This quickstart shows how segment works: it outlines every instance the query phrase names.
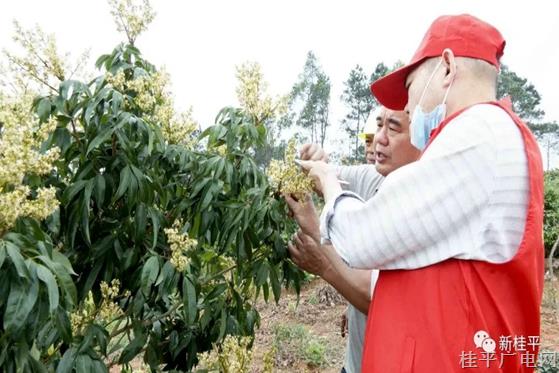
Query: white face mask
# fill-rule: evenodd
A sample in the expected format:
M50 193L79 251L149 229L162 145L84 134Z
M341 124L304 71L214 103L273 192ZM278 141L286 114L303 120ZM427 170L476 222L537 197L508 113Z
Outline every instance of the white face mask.
M441 65L443 60L441 58L431 75L424 89L419 102L416 106L412 115L410 126L410 138L411 144L423 152L427 144L432 130L436 128L444 119L446 115L446 100L453 82L452 80L446 92L442 103L437 106L431 111L429 113L425 113L421 106L424 97L427 89L436 72Z

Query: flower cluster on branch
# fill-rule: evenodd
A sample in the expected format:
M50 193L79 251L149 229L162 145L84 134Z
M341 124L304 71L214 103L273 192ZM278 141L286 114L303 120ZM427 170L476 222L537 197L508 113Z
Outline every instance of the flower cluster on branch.
M313 183L312 179L302 172L301 168L295 163L296 153L296 149L295 140L291 139L289 142L286 149L283 161L275 160L271 160L267 170L267 174L272 188L277 192L294 195L299 200L304 200L304 197L313 190Z

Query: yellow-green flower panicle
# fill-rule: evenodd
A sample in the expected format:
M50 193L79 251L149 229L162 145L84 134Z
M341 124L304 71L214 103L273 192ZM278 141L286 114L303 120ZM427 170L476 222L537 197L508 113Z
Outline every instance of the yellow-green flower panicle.
M275 192L283 193L292 195L298 200L303 201L308 193L312 192L314 185L312 179L302 172L301 168L295 163L296 151L295 140L290 140L287 146L284 157L284 161L272 160L268 166L267 173L270 185Z

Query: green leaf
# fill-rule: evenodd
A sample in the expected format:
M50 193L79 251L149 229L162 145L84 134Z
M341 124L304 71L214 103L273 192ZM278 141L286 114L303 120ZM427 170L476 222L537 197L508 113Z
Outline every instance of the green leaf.
M87 183L87 180L79 180L72 184L64 190L62 197L62 203L67 204L72 201L73 198L84 188Z
M90 100L84 115L85 120L87 125L89 125L91 120L95 115L96 112L99 108L101 101L105 100L107 95L113 90L109 87L104 87L96 93L95 100Z
M278 302L281 294L281 286L279 281L278 278L276 269L272 266L270 266L270 281L275 301Z
M139 203L136 208L135 219L135 231L136 241L140 242L143 238L145 234L146 226L146 207L144 203Z
M86 153L86 157L92 151L97 148L103 143L107 141L116 130L124 126L130 119L129 115L122 115L122 118L118 124L114 126L109 125L102 130L89 144Z
M148 214L152 222L153 240L153 242L151 248L152 250L156 248L159 230L159 217L157 213L157 211L152 208L149 208L149 210Z
M9 296L6 305L6 309L4 315L4 329L12 333L17 333L22 328L37 300L39 291L38 281L35 278L31 283L29 287L23 285L17 282L12 282Z
M86 157L90 152L99 147L99 145L107 141L111 136L114 130L114 129L110 127L105 127L89 144L86 153Z
M190 279L185 276L183 279L183 302L184 308L187 314L187 319L189 324L194 323L197 315L197 303L196 292L193 284Z
M28 356L27 362L31 368L32 373L46 373L48 372L45 366L34 357L32 356Z
M156 280L160 269L159 265L159 261L157 256L152 256L147 260L142 269L141 280L142 291L146 297L150 295L151 287Z
M62 338L66 343L70 344L72 340L71 330L71 326L69 318L69 313L64 308L60 307L56 311L54 320L57 328Z
M64 298L70 306L77 304L77 292L76 287L69 274L58 265L55 268L55 272L60 286L63 290L64 294Z
M192 227L189 233L190 233L190 236L194 237L198 237L201 223L201 212L198 212L194 217L194 222Z
M226 160L222 158L220 158L217 164L217 167L215 171L214 177L218 180L221 176L225 166Z
M72 80L66 80L60 84L59 89L59 93L61 97L67 100L73 96L73 95L85 92L89 96L89 91L86 85L80 81Z
M6 249L5 244L3 240L0 240L0 268L1 268L5 260L6 256Z
M93 372L93 360L88 355L82 354L77 357L76 362L76 372Z
M95 65L98 69L101 69L106 63L106 62L110 61L111 55L109 54L105 54L103 55L102 55L96 60Z
M267 264L260 262L260 264L257 271L255 282L256 286L260 286L267 282L266 281L268 277L269 272L269 268Z
M166 281L174 276L175 272L174 266L169 262L171 261L166 261L161 269L159 274L158 277L155 282L155 286L159 286L163 281Z
M139 334L125 347L119 359L119 364L127 363L140 353L146 342L146 336L143 334Z
M129 166L126 166L121 170L120 175L119 183L119 187L116 194L114 198L114 200L118 200L128 189L132 178L132 172Z
M56 263L60 264L70 275L78 275L74 271L72 266L69 260L65 255L60 252L56 250L55 249L52 253L53 258L53 262Z
M56 373L72 373L75 359L76 359L76 352L75 348L72 347L65 352L57 368Z
M83 197L83 204L82 209L81 224L86 242L89 245L91 245L90 233L89 228L89 219L91 196L94 184L94 179L90 179L86 185Z
M49 99L47 98L41 98L37 106L37 115L38 115L41 122L42 122L46 121L51 111L51 104Z
M92 334L97 342L103 354L106 354L108 343L109 334L106 329L98 325L94 324L92 324L89 329L88 332Z
M29 274L28 270L25 264L19 248L9 241L5 241L6 246L8 255L15 267L19 277L24 278L28 278Z
M51 271L56 276L58 283L64 294L64 297L69 306L76 305L77 293L76 288L69 274L75 274L72 269L67 259L62 259L63 254L53 251L54 261L43 255L39 256L38 259L42 261Z
M93 368L92 372L99 373L107 373L109 372L106 365L101 361L99 360L94 360L93 363Z
M220 323L220 327L218 340L221 340L224 336L226 331L226 327L227 323L226 324L227 319L227 315L224 307L221 311Z
M76 274L70 265L67 258L65 258L63 254L53 250L53 257L56 261L53 261L49 258L43 255L36 257L47 266L56 277L61 288L64 293L64 298L70 307L76 303L77 295L76 287L69 274Z
M209 301L217 298L223 293L227 290L227 284L223 283L220 283L215 286L212 289L205 297L204 301Z
M98 276L100 271L103 266L104 262L102 261L97 261L97 262L92 269L91 269L85 282L82 290L84 294L86 294L92 289L93 285L97 279Z
M100 208L103 206L105 194L106 184L105 177L102 175L97 175L95 178L95 193L94 197L98 207Z
M268 302L269 298L269 285L267 282L262 285L262 289L265 302Z
M201 204L199 208L200 211L205 211L209 206L214 196L213 194L216 184L211 184L207 189Z
M210 177L206 177L196 184L195 185L190 195L190 198L194 198L207 184L208 182L212 180L212 178Z
M39 264L37 267L37 274L38 278L46 284L48 292L49 302L49 309L51 313L57 309L59 302L59 291L57 283L55 278L51 271L44 266Z
M123 95L119 92L115 90L113 90L112 93L112 109L114 113L117 113L120 109L122 105L123 97Z

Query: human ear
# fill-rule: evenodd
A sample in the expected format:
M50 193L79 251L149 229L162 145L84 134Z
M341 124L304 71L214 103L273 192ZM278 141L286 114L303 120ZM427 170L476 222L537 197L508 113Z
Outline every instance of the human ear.
M456 59L452 50L447 48L443 51L442 55L442 59L445 70L445 76L443 82L443 86L448 87L455 78L457 70Z

